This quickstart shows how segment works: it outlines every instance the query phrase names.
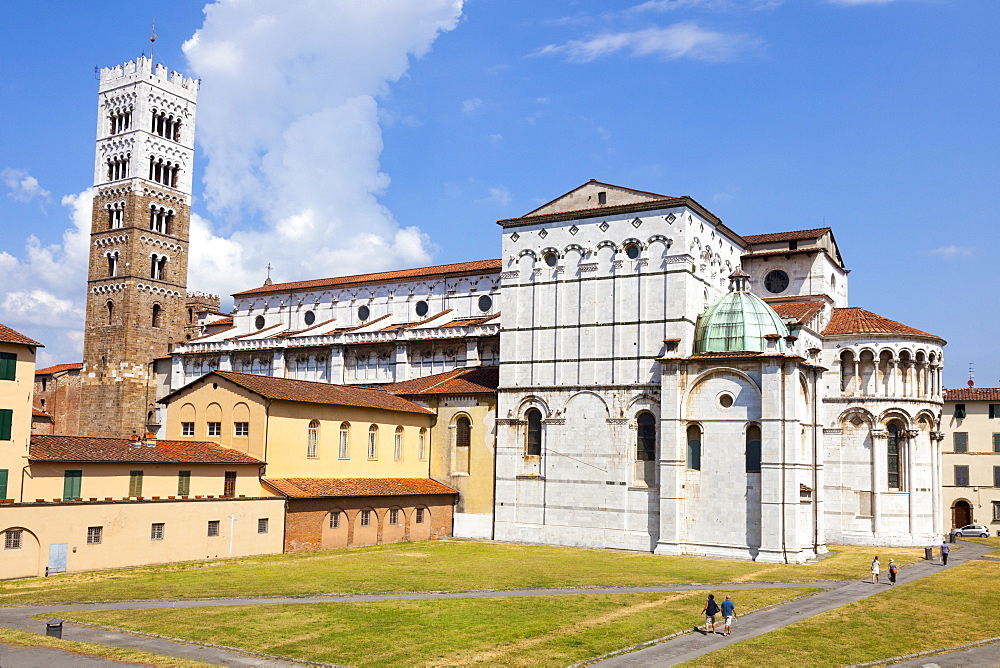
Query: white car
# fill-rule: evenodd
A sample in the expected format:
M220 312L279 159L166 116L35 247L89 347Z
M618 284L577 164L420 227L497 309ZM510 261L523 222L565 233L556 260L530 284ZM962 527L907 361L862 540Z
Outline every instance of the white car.
M989 529L982 525L970 524L958 529L954 529L953 532L956 536L965 537L980 537L985 538L990 536Z

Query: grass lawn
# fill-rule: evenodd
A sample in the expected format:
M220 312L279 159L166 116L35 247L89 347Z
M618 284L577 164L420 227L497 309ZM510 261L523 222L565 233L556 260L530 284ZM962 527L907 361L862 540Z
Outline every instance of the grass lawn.
M683 666L781 665L837 666L873 661L1000 636L994 612L1000 605L1000 589L994 586L1000 576L1000 563L989 561L972 561L955 567L772 632L711 653Z
M811 565L797 566L755 563L747 561L658 556L644 553L456 540L451 539L294 554L95 572L0 583L0 605L88 601L381 592L446 591L533 587L608 586L687 583L828 581L866 578L874 551L870 548L833 546L837 554ZM922 559L923 549L878 549L883 564L892 556L900 566Z
M315 604L144 610L104 611L64 614L68 618L307 660L358 666L367 665L446 666L451 665L562 666L689 628L705 620L700 614L707 592L677 593L582 595L362 603ZM735 592L742 610L748 611L815 591L808 589L760 589Z
M15 646L59 649L77 654L100 657L113 661L153 665L168 668L195 668L211 665L204 663L152 654L142 651L111 647L95 644L62 640L27 632L0 628L0 644Z

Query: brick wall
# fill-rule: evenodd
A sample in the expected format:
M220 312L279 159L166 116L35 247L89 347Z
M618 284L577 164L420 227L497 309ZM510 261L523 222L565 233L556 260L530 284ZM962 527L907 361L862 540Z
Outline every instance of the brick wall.
M35 375L34 402L36 406L50 415L52 422L32 432L60 435L75 435L79 433L79 418L81 378L79 368L55 374ZM39 421L40 425L45 421Z
M286 505L284 552L295 552L351 546L440 538L452 536L453 495L414 495L382 497L349 497L306 499L290 499ZM334 530L330 526L330 511L341 513L340 526ZM360 527L361 512L366 509L370 511L371 527ZM400 525L389 524L391 509L397 509ZM424 509L424 526L415 522L418 508Z
M149 362L167 353L174 342L182 340L187 317L187 258L189 210L185 199L150 184L144 184L142 191L105 188L94 197L86 316L79 433L94 436L125 436L146 430L147 416L155 400L155 379ZM169 230L157 232L150 229L150 205L168 207L175 212ZM122 227L111 229L106 206L109 202L126 202ZM162 279L151 278L151 258L153 254L169 257ZM110 276L107 253L118 251L118 275ZM154 322L154 306L159 308L158 322Z

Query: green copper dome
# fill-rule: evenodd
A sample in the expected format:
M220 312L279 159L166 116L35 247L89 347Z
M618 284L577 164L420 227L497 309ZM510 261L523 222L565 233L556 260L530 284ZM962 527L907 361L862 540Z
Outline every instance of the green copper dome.
M759 297L748 291L747 274L738 269L730 277L733 282L732 291L711 304L700 317L695 334L695 353L722 352L766 352L765 335L774 334L784 337L789 335L789 331L777 313Z

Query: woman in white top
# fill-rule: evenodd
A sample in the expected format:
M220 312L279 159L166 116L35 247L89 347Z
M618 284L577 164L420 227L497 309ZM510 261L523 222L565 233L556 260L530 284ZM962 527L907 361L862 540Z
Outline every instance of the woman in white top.
M879 584L880 567L880 563L877 554L873 560L871 564L871 578L872 584Z

